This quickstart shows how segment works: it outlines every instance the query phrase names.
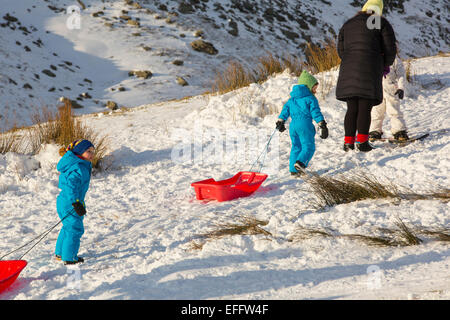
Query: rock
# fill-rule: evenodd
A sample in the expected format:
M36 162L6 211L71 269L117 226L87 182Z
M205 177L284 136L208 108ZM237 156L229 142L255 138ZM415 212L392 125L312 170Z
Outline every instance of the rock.
M134 7L136 9L142 9L142 7L139 3L135 2L133 4L132 2L132 7Z
M218 53L218 51L211 43L201 40L196 40L192 42L191 41L191 46L195 51L202 52L212 55L214 55Z
M202 30L198 30L194 31L193 35L196 37L202 37L204 35L204 31Z
M140 26L140 22L135 20L129 20L128 19L127 24L130 25L138 27Z
M195 12L195 10L192 5L185 2L181 2L178 7L178 11L183 14L189 14Z
M118 17L123 20L127 20L127 21L132 19L130 16L126 15L122 15Z
M23 86L24 89L28 89L31 90L32 88L33 87L29 84L27 83L26 82Z
M51 77L56 77L56 75L54 73L47 69L43 69L45 70L42 70L42 74L43 73L48 76Z
M3 19L9 22L16 22L19 20L15 17L8 14L10 13L7 13L4 17L3 15Z
M104 15L104 12L102 11L98 11L91 14L92 17L99 17L100 15Z
M112 110L117 110L118 108L118 106L116 102L112 101L107 101L106 107Z
M172 64L179 66L182 66L184 63L184 61L177 59L173 61Z
M237 37L239 33L238 30L238 26L236 22L234 21L230 21L229 23L229 27L232 29L228 30L227 30L229 34L230 34L236 37L236 35Z
M77 0L78 4L79 3L83 10L86 10L86 6L81 0Z
M182 86L187 86L188 84L188 82L183 78L178 76L176 79L177 83Z
M74 100L72 100L68 98L64 97L60 97L59 100L61 102L65 104L68 103L72 108L77 109L83 108L83 106L79 104L79 103Z
M141 48L145 51L150 51L151 49L152 48L148 46L144 46Z
M176 22L176 20L172 17L167 17L165 20L166 23L168 24L172 24Z
M131 76L133 75L140 78L147 79L151 77L153 75L151 71L130 71L129 74L129 76Z

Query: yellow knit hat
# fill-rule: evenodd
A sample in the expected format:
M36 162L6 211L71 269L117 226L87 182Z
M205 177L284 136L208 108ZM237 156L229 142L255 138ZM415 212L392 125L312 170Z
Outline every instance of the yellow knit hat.
M363 5L362 11L365 12L369 10L373 11L378 15L382 15L383 8L384 4L383 5L383 0L368 0L364 6Z

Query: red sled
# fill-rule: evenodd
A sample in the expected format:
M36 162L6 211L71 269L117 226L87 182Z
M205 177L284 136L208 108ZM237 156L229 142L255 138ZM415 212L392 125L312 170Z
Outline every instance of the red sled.
M238 172L236 175L229 179L218 181L211 179L204 180L192 183L191 185L195 190L197 200L209 199L216 200L220 202L232 200L236 198L249 196L258 189L268 176L269 175L257 172Z
M0 261L0 293L6 289L16 280L20 273L25 267L27 265L27 261L23 260L8 260L4 261Z

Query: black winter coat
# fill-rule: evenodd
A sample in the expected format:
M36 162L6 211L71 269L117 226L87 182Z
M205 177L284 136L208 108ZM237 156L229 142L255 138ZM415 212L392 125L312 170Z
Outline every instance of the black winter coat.
M371 19L381 19L379 25L382 28L374 28L370 29L367 25L367 21L370 15L364 13L360 13L348 20L342 27L339 33L338 40L338 53L342 61L340 67L339 76L336 89L336 99L346 102L348 98L357 97L374 100L374 105L380 104L383 99L382 81L383 69L393 64L396 54L396 41L393 29L389 22L383 17L375 16Z

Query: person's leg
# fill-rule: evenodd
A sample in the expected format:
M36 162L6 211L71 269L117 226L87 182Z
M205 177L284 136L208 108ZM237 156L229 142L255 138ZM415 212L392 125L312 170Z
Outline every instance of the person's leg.
M303 165L304 163L305 168L307 167L315 152L315 130L314 126L310 125L312 126L305 126L299 136L302 148L297 158L297 161L300 161Z
M289 162L289 166L290 172L297 172L297 170L294 166L300 153L302 150L302 146L297 132L294 128L294 126L292 122L291 121L290 130L291 145L292 143L291 149Z
M66 218L64 219L63 224L64 233L65 235L62 244L62 261L76 261L79 248L80 244L80 239L84 232L84 228L82 218L74 215L75 214L71 214Z
M371 113L371 121L369 131L369 133L373 132L377 132L381 134L383 133L382 128L383 123L386 111L386 98L385 100L384 98L382 103L378 105L373 107Z
M403 118L403 114L400 109L400 101L395 97L387 97L386 100L386 110L391 122L391 132L394 136L397 132L406 131L406 126L405 122Z
M364 143L364 142L368 141L370 124L371 124L371 110L373 106L373 102L372 100L360 98L358 102L357 128L358 133L357 136L356 141L360 143Z
M354 138L356 134L357 127L358 109L358 98L352 98L348 100L347 101L347 111L344 120L345 142L348 143L354 143Z

